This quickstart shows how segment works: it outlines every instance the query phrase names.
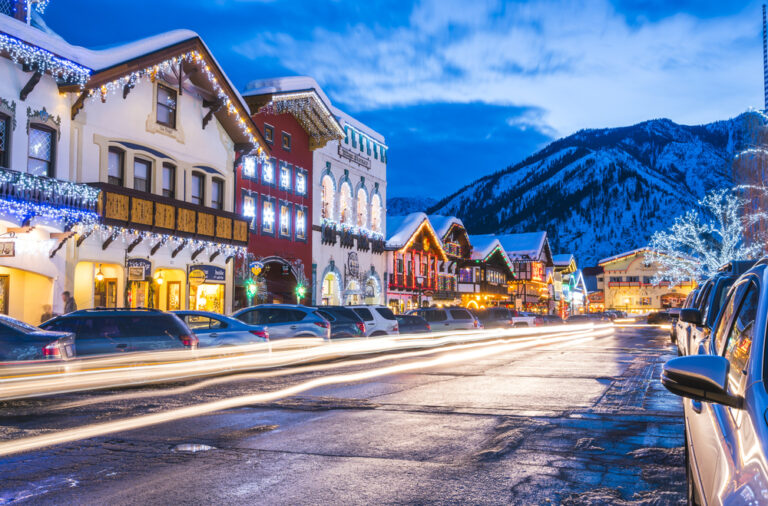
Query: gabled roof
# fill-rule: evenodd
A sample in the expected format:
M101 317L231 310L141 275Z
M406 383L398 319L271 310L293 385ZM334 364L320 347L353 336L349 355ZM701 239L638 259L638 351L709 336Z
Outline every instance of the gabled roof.
M552 257L545 231L535 232L497 235L497 237L512 260L528 260L537 259L543 254L547 265L553 265Z
M458 218L454 216L430 215L428 217L438 236L443 240L453 225L456 225L465 228L463 222Z
M442 247L442 242L435 232L426 214L421 212L417 212L404 216L387 216L387 235L386 248L390 250L398 250L406 247L411 239L425 226L429 232L434 238L443 261L448 259Z
M283 77L250 82L248 89L243 94L254 115L260 112L266 112L275 114L290 113L296 118L310 137L310 149L315 149L323 147L330 141L344 138L344 131L331 109L332 105L329 99L314 79L310 77Z
M469 239L472 246L472 250L471 259L476 260L485 261L495 253L498 252L511 272L514 272L512 262L501 243L495 235L488 234L482 235L470 235Z
M598 261L598 266L604 266L605 264L614 262L632 256L647 252L650 250L645 247L636 249L624 252L602 259Z
M553 255L553 262L555 266L560 266L564 267L569 265L574 259L574 255L567 253L563 254Z
M212 105L219 105L214 114L236 144L249 144L267 149L266 143L248 114L247 106L200 37L194 32L187 30L177 30L101 50L93 50L69 44L62 38L35 28L8 16L0 15L0 33L36 47L56 57L65 59L86 72L88 79L60 79L60 90L82 94L73 107L71 115L76 116L88 97L96 95L104 99L111 93L122 93L125 97L135 83L145 78L153 79L158 72L174 75L178 81L180 69L182 83L186 79L204 93L209 93ZM3 54L18 61L12 52Z

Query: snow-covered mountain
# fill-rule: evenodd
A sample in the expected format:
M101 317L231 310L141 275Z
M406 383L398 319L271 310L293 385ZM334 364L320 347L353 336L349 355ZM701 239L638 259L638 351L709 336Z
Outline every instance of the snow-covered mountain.
M425 212L428 208L437 204L437 199L426 197L389 197L387 200L387 214L390 216L404 216L413 212Z
M692 207L710 189L732 185L732 161L734 153L742 148L749 123L754 123L756 114L746 113L734 119L698 126L679 125L667 119L652 120L628 127L582 131L554 142L518 164L479 179L440 201L428 212L459 216L472 234L547 230L553 252L573 252L581 266L593 265L601 258L646 245L653 232L668 226L677 215Z

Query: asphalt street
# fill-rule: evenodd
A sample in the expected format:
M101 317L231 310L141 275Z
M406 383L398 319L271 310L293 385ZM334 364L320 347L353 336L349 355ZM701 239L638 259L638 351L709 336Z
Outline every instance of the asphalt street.
M427 504L676 504L684 500L683 433L681 402L661 387L659 376L662 364L675 355L666 331L650 328L618 328L613 336L567 345L552 345L358 382L318 388L268 405L254 405L0 458L0 504ZM0 403L0 440L43 434L64 428L160 411L230 396L275 389L314 377L392 365L392 360L284 376L242 379L169 395L117 398L93 404L87 402L109 395L163 393L170 385L64 395Z

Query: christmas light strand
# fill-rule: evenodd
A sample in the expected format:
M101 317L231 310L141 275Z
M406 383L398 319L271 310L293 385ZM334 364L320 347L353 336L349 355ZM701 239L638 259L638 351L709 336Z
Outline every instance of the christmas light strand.
M85 207L93 208L97 205L100 190L89 185L36 176L30 174L5 170L0 170L0 185L8 184L13 187L15 192L38 192L47 199L74 201Z
M259 148L260 155L264 156L260 146L250 127L217 79L211 69L210 65L198 51L190 51L153 65L130 73L103 85L98 88L98 93L94 93L91 98L98 96L104 101L109 94L122 93L125 86L134 86L144 79L149 78L153 81L161 74L170 73L182 63L191 63L196 65L209 82L218 98L223 101L227 113L235 117L239 128L254 146Z
M58 222L62 222L65 225L82 224L87 225L96 223L100 216L94 211L83 209L72 208L12 199L0 198L0 214L15 216L22 224L32 218L39 217Z
M26 65L42 73L48 72L55 78L68 82L74 82L82 88L90 78L91 70L66 59L61 58L46 50L28 44L7 34L0 33L0 51L7 52L14 63Z

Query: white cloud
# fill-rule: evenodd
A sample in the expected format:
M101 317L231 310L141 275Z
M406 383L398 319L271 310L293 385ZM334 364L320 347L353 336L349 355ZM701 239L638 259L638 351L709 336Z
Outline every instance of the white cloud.
M407 26L390 27L354 25L341 34L317 28L308 39L299 39L285 33L265 33L236 47L237 51L256 60L266 56L278 58L283 65L301 74L312 75L331 89L333 96L360 109L434 102L482 102L538 108L546 112L542 118L522 119L523 123L549 125L561 135L581 128L618 126L663 116L684 123L700 123L733 116L752 106L762 106L762 80L759 6L755 4L736 15L706 20L680 14L653 22L644 21L630 25L607 1L572 2L559 0L519 4L449 0L424 0L413 9Z

